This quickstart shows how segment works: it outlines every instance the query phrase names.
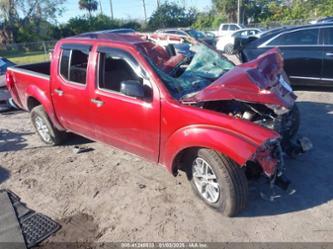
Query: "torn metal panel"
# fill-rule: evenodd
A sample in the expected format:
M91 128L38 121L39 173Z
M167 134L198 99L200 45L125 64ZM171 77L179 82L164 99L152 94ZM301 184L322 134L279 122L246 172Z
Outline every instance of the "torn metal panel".
M193 95L182 99L183 102L190 102L195 103L208 101L227 100L239 100L251 103L259 103L268 105L274 109L274 105L282 106L286 108L291 108L296 100L296 96L288 84L283 72L283 61L280 60L280 53L274 49L259 57L258 59L242 65L238 66L227 72L207 87Z

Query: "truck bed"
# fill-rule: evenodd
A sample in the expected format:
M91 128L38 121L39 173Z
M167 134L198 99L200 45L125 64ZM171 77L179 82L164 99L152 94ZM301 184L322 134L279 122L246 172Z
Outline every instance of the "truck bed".
M17 65L11 68L12 71L18 71L24 73L32 74L36 76L47 77L51 76L50 75L50 62L41 62L43 63L38 63L21 65Z
M50 79L50 62L39 63L22 65L17 65L6 69L11 76L13 80L13 84L11 93L15 103L23 109L27 110L29 109L28 104L27 94L34 88L34 92L37 88L39 93L44 93L42 94L49 97L50 83L49 85Z

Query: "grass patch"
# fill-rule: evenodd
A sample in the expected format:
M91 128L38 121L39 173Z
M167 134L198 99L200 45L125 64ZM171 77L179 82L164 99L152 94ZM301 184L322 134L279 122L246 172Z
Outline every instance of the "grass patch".
M23 64L36 63L40 62L47 61L49 58L48 54L44 54L43 52L22 52L16 53L10 52L8 53L1 53L0 56L4 57L17 64Z

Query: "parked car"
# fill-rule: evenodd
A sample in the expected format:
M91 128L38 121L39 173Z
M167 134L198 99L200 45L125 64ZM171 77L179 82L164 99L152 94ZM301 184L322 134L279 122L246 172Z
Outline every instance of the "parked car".
M256 28L248 28L244 29L241 29L227 35L220 37L217 42L216 47L217 50L222 51L228 54L232 54L234 53L234 49L235 39L239 37L242 38L247 38L251 36L255 36L259 34L261 31L260 29Z
M310 22L312 24L327 23L333 23L333 17L326 17Z
M211 45L215 45L216 39L215 41L215 36L209 35L209 36L204 34L204 33L191 28L169 28L167 29L162 29L156 30L156 33L160 33L177 35L187 37L187 36L195 39L201 41L203 41Z
M151 41L148 34L93 34L89 36L76 36L60 40L56 45L50 62L10 67L7 72L7 85L17 105L31 113L32 122L43 143L57 145L64 141L67 132L73 132L94 140L103 142L132 153L164 166L175 176L179 170L185 171L195 192L208 205L229 216L236 215L246 204L248 193L246 171L256 168L274 184L283 181L283 141L293 136L298 130L296 97L283 75L283 63L279 54L274 49L257 59L237 67L213 49L200 42L194 42L191 47L195 56L190 60L181 54L169 54L167 49Z
M218 36L225 36L230 34L238 30L243 29L246 27L240 24L234 23L221 23L219 27L218 34Z
M0 58L0 111L5 111L11 108L10 107L9 101L11 97L10 94L7 89L6 84L5 75L7 68L7 67L15 65L14 63L5 58L1 57Z
M284 58L285 66L285 70L290 80L293 85L329 86L333 86L333 71L331 70L333 65L333 24L317 24L315 25L310 25L279 29L275 32L271 32L266 35L262 35L259 39L253 41L245 45L241 48L240 55L241 61L246 62L255 59L261 54L275 47L279 48Z

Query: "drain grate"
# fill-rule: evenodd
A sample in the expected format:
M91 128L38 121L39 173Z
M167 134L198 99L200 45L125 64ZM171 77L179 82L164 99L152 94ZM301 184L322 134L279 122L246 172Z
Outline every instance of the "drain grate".
M20 220L22 230L26 243L27 247L30 248L34 246L47 238L60 229L60 225L55 222L46 216L38 213L32 213L34 214L26 216L21 222Z
M42 214L36 212L30 209L24 204L21 202L19 197L14 193L8 190L0 190L0 193L6 191L11 201L16 213L17 218L19 222L24 239L28 248L32 248L59 230L61 226L50 218Z

